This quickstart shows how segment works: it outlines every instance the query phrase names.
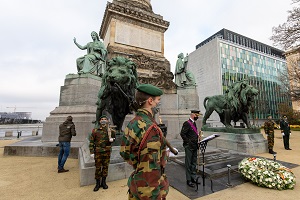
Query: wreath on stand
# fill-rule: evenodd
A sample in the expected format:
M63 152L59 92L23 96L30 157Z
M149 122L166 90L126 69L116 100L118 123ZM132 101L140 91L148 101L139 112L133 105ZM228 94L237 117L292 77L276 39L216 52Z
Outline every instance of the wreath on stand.
M290 169L275 161L270 160L263 158L258 158L252 157L254 158L245 158L239 163L238 167L239 171L246 179L251 181L258 186L263 187L280 190L290 189L294 189L296 182L296 178Z

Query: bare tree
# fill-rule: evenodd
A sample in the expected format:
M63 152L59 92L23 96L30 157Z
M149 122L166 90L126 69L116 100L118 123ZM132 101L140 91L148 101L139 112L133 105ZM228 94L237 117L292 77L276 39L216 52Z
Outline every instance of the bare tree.
M300 0L291 0L294 5L293 9L288 11L288 15L287 22L286 22L282 24L277 27L273 27L272 29L273 35L270 39L274 42L274 45L282 48L286 50L294 46L299 45L300 33L300 9L299 4Z
M293 101L300 101L300 63L299 59L295 58L291 59L288 59L288 65L289 65L287 69L283 71L279 72L279 80L281 83L281 92L283 92L285 96L286 95L290 95Z

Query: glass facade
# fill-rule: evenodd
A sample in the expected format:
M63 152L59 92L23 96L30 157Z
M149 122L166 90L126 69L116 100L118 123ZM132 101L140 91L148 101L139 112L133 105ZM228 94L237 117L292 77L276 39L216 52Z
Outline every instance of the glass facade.
M291 106L291 101L289 97L280 92L280 81L278 80L279 72L286 68L286 63L284 59L273 56L257 51L251 49L243 48L220 39L219 45L222 79L223 95L231 83L244 79L248 79L250 84L260 91L259 95L255 98L254 115L249 115L250 118L261 119L265 119L268 114L272 114L273 118L279 118L278 109L278 103L287 102Z

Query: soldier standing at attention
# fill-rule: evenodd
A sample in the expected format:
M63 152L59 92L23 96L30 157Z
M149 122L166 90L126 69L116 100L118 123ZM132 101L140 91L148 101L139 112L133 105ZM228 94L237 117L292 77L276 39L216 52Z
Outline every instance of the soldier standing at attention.
M99 122L101 127L93 129L90 138L90 142L89 147L91 155L95 160L95 168L96 166L95 174L96 184L94 190L95 192L99 190L100 187L103 187L103 189L108 189L108 187L106 183L106 178L108 174L108 168L110 160L111 150L111 143L114 142L115 138L115 131L113 131L108 127L109 122L107 116L103 115L100 118ZM111 133L111 137L109 133L109 131Z
M150 84L142 84L137 87L136 98L137 104L139 105L139 109L137 110L135 118L130 121L125 130L125 132L121 142L120 153L124 160L134 167L134 171L130 176L128 180L129 194L129 199L131 200L135 199L152 200L165 200L169 190L169 183L165 174L164 171L167 159L166 146L166 141L161 130L158 126L154 118L155 111L159 107L161 96L164 93L160 89Z
M283 136L284 148L287 150L293 150L291 149L290 149L289 144L290 134L291 136L290 126L288 122L287 117L288 116L284 115L282 121L281 119L280 124L281 132Z
M200 114L200 110L191 110L191 112L189 120L185 121L183 124L180 134L183 140L183 146L185 150L185 161L186 175L187 185L191 187L195 187L194 183L196 183L196 171L197 157L198 143L198 139L202 136L198 133L195 121L197 120Z
M58 173L62 173L70 171L65 169L64 170L64 165L68 157L70 152L71 144L70 144L72 136L76 136L76 132L74 123L71 121L73 120L72 116L68 116L66 120L66 121L59 125L59 137L58 137L60 152L59 150L58 161Z
M275 154L277 153L273 151L274 143L274 126L275 124L273 120L272 121L272 117L270 113L268 116L267 114L268 122L267 120L264 124L264 130L267 137L268 143L268 147L270 155L271 154Z

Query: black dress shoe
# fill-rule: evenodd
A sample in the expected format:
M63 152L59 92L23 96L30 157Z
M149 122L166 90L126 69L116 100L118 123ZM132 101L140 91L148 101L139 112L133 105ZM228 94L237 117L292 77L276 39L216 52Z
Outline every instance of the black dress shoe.
M192 187L196 186L190 181L187 181L187 185L191 187Z
M288 148L287 150L293 150L289 148Z
M197 183L197 179L191 179L191 182L196 184L200 184L200 182Z

